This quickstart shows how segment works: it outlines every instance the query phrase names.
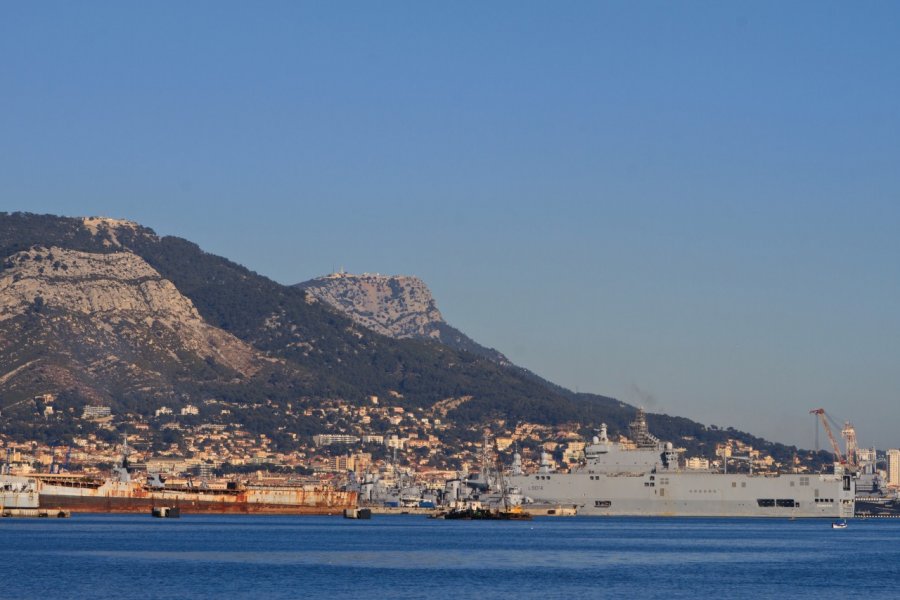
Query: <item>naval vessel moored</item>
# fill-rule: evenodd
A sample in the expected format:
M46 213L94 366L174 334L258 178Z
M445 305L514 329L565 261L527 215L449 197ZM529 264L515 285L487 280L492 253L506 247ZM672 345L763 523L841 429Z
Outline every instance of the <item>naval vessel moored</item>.
M543 457L538 473L524 474L521 470L521 459L518 455L508 482L534 501L575 507L579 515L740 517L799 517L850 518L854 516L855 481L836 464L834 474L794 474L762 475L686 470L681 468L679 452L669 443L662 443L648 431L644 412L640 408L630 427L631 444L612 443L608 438L605 424L584 450L585 462L568 473L555 472L547 456Z
M205 484L181 486L168 485L158 474L149 476L144 482L131 478L127 447L111 478L97 478L73 475L37 474L30 477L35 483L41 506L51 506L78 512L145 513L155 507L164 506L176 508L182 513L312 514L341 514L344 509L355 507L357 503L357 493L350 491L342 491L314 485L256 485L233 481L218 486Z

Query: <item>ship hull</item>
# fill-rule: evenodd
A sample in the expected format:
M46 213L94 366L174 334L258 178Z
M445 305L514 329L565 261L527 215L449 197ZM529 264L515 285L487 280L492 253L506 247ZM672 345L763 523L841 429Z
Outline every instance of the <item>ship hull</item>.
M515 474L507 482L535 501L573 507L580 515L730 517L790 518L851 518L854 513L855 481L836 467L836 474L787 474L761 475L685 470L680 468L680 452L670 443L663 444L648 431L644 409L638 409L635 418L629 425L629 443L615 444L608 439L605 423L601 425L599 433L584 449L584 462L567 473L556 473L548 456L542 456L540 472L528 475Z
M578 515L731 517L820 518L851 518L854 512L854 495L852 480L828 475L808 475L751 476L744 474L691 473L683 472L623 474L559 473L516 476L510 478L510 484L519 487L526 496L536 501L575 507Z
M239 490L153 490L134 483L122 483L106 482L98 486L73 486L57 485L40 482L40 506L65 509L76 512L119 513L136 513L149 512L153 506L166 506L177 507L183 513L314 515L340 515L344 509L355 507L357 499L356 493L323 489L310 489L298 487L280 487L250 488Z
M40 506L65 509L75 512L102 513L141 513L148 512L154 507L163 505L177 507L184 513L242 514L299 515L340 515L345 508L353 507L352 503L329 505L293 505L239 502L223 502L200 500L193 500L177 497L145 498L108 498L76 497L56 495L40 495Z

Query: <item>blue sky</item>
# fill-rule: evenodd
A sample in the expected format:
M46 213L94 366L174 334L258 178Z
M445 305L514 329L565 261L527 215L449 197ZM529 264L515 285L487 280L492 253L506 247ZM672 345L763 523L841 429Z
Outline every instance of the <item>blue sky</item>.
M815 433L809 409L823 406L837 418L853 420L862 445L900 446L900 240L900 7L896 3L764 2L226 3L6 3L0 21L0 210L122 217L192 241L286 284L299 282L344 266L348 271L417 274L430 285L448 322L517 362L567 387L611 395L635 404L810 447Z

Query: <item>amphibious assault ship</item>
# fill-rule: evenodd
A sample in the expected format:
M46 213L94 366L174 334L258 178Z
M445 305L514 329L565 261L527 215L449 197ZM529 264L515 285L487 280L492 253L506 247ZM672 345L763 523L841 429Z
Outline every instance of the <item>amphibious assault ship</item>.
M609 441L605 424L584 450L585 461L568 473L555 472L548 456L544 455L538 473L524 474L521 469L521 459L517 455L508 482L534 501L575 507L579 515L740 517L810 517L849 518L854 516L855 481L836 464L834 474L789 474L767 475L687 470L681 468L679 451L669 442L663 443L648 431L644 411L640 409L629 428L631 444L616 443Z

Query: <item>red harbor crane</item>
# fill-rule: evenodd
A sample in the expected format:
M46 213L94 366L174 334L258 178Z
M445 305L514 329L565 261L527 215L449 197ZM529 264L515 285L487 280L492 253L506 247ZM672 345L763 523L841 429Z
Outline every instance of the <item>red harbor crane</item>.
M829 424L830 416L829 417L823 408L819 408L810 410L810 414L816 414L821 422L831 443L835 458L835 461L843 465L847 465L847 461L842 454L840 447L835 437ZM817 426L816 435L816 445L818 450L818 428ZM836 423L834 423L836 427L840 426Z

